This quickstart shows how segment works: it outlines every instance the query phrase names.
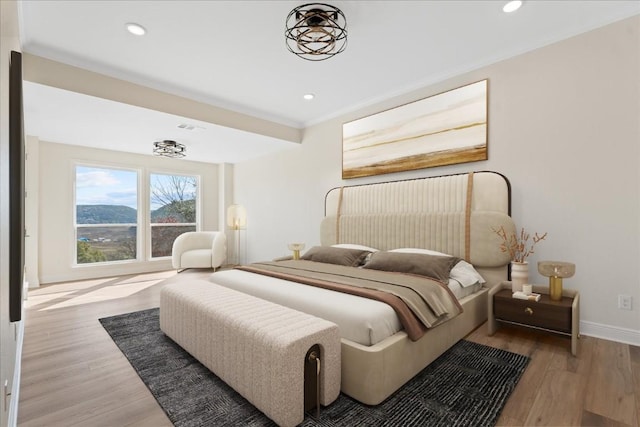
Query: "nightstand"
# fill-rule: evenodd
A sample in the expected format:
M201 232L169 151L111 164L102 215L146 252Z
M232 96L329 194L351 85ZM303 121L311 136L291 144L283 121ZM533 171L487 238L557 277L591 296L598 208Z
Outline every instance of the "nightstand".
M512 298L511 282L503 282L489 291L488 314L488 335L493 335L497 329L498 323L507 323L559 334L571 336L571 353L575 356L577 352L577 341L579 337L579 293L574 290L564 289L561 301L552 301L548 295L548 285L533 285L533 292L541 294L539 302Z

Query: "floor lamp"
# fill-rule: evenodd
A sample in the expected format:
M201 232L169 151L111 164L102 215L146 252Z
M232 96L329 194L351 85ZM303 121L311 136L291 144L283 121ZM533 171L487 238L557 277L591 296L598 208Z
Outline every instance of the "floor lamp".
M238 204L233 204L228 207L227 212L227 223L228 227L235 231L235 237L234 235L236 245L235 264L240 265L240 230L246 228L247 217L246 214L246 209L242 205Z

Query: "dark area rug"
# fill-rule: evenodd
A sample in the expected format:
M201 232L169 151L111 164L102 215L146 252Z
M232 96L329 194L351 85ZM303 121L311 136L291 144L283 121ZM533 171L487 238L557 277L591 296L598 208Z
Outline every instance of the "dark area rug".
M373 407L362 404L343 394L330 406L322 409L320 419L308 414L301 426L494 426L506 401L518 382L529 361L528 357L462 340L426 368L380 405ZM276 425L163 333L159 327L159 308L100 319L101 323L130 362L176 427L197 426L271 426Z

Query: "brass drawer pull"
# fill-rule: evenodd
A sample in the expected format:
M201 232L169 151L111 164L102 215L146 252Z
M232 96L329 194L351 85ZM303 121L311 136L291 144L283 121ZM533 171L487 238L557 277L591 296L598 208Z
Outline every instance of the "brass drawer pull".
M532 309L528 307L527 306L524 310L525 313L529 315L533 315L533 309Z

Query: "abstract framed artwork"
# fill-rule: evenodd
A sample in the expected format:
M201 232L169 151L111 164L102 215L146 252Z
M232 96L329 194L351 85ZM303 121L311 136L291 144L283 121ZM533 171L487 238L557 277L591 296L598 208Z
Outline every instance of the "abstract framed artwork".
M343 157L342 178L346 179L476 161L487 160L488 120L488 80L484 79L458 88L343 124Z

